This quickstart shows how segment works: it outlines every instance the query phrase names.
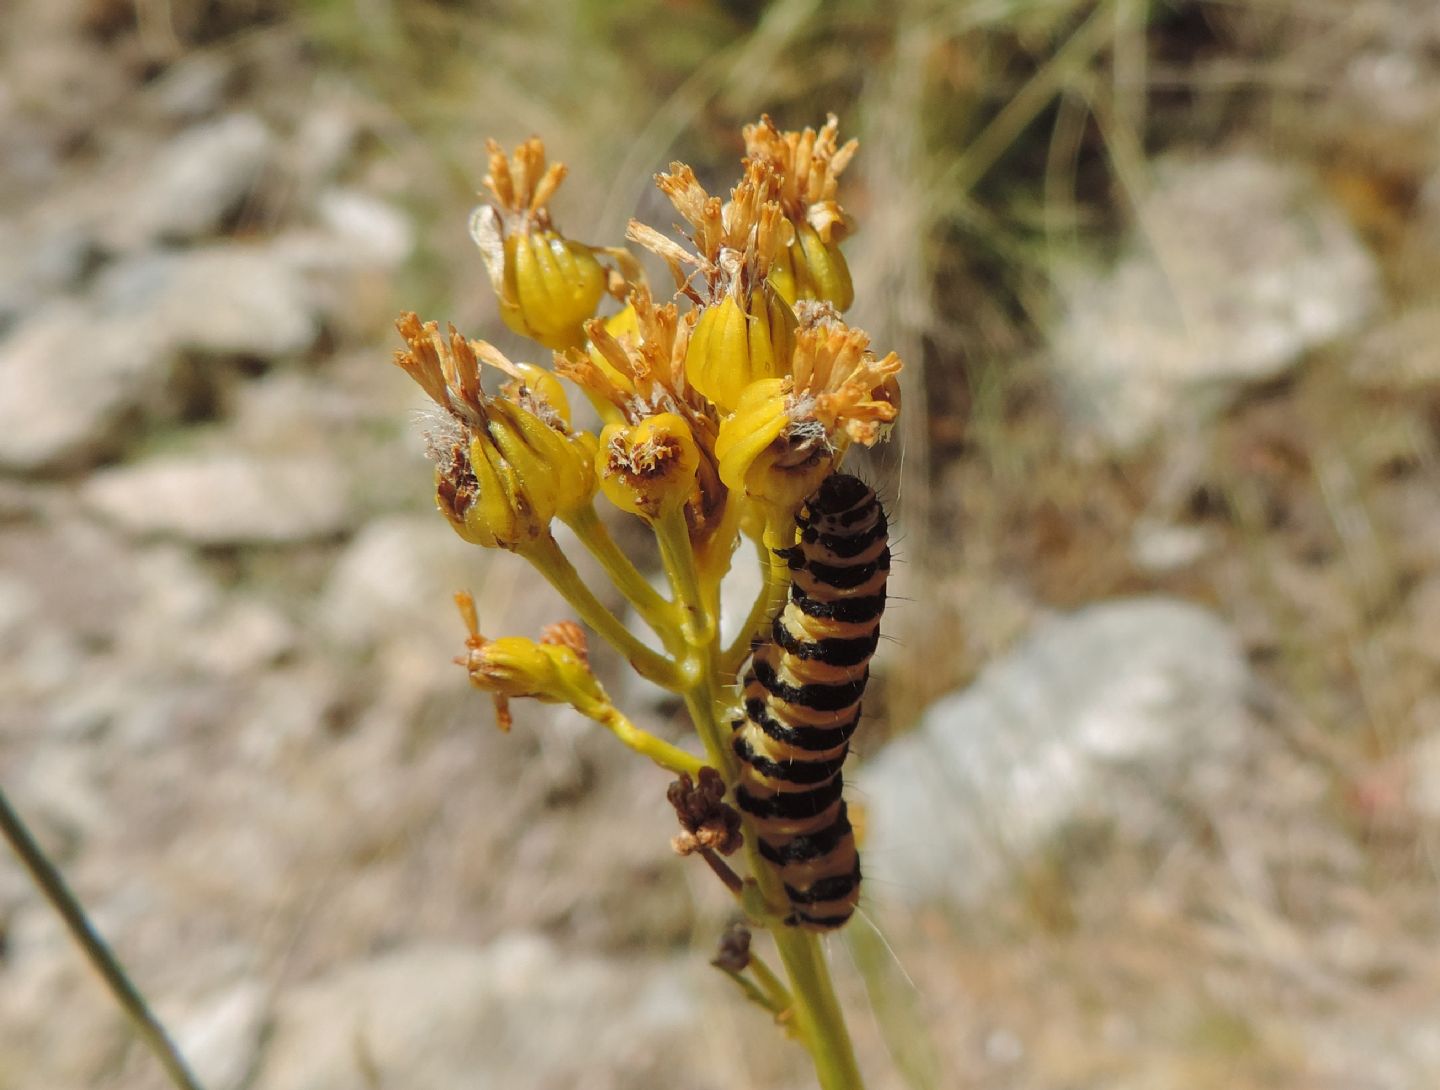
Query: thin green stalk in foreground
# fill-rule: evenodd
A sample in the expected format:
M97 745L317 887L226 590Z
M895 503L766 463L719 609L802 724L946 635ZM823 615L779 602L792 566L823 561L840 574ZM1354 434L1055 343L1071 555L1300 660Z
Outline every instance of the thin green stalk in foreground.
M79 901L11 805L4 792L0 789L0 829L31 875L37 886L60 916L84 954L105 982L147 1046L155 1055L174 1084L182 1090L204 1090L165 1030L106 942L96 931Z
M767 909L760 923L772 932L788 977L796 1031L812 1058L821 1090L863 1090L863 1081L818 935L783 923L786 898L778 875L758 852L758 837L742 812L746 858ZM712 622L684 626L688 644L686 705L709 756L732 784L738 771L726 730L718 717L723 682L719 674L718 627ZM702 593L695 579L693 554L681 516L659 520L655 526L662 557L677 599L693 618L706 616Z

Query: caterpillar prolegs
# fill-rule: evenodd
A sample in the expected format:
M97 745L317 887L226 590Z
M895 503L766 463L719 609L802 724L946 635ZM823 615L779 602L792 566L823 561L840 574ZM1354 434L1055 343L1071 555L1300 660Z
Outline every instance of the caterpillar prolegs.
M798 541L783 552L793 576L788 600L772 623L771 638L756 647L742 684L743 717L734 719L732 745L743 766L735 800L755 826L760 854L778 869L792 909L787 922L813 931L839 928L850 918L858 901L861 874L854 836L842 795L841 768L859 718L869 661L877 645L890 563L886 516L874 492L856 477L833 473L803 505L797 517Z

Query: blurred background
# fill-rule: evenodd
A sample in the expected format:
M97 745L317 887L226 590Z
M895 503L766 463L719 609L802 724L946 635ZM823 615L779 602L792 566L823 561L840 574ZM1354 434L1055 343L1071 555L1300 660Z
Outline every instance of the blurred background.
M851 781L866 820L867 914L828 945L873 1088L1404 1090L1440 1085L1440 889L1440 8L1431 0L903 0L889 4L684 0L8 0L0 9L0 778L214 1090L807 1087L805 1058L707 962L730 909L713 877L671 855L664 777L575 717L523 705L508 737L451 661L464 636L449 595L470 588L488 634L531 634L566 612L517 559L465 546L434 514L415 389L389 360L402 307L526 353L503 332L465 222L484 173L484 139L539 136L572 168L555 213L571 237L617 244L630 215L670 227L649 175L681 157L718 191L735 177L740 125L764 111L796 129L834 112L863 145L840 194L861 225L847 250L858 288L852 319L907 361L903 428L863 469L891 506L901 562ZM162 1079L13 859L0 852L0 1089L156 1090ZM622 707L667 738L685 736L681 712L596 656Z

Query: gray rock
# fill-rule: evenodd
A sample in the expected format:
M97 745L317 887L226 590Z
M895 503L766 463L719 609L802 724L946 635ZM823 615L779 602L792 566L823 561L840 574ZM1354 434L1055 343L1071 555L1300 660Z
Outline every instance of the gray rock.
M1076 266L1057 273L1061 316L1050 334L1053 363L1079 428L1120 449L1146 442L1161 427L1190 421L1225 404L1244 384L1274 378L1298 362L1308 351L1357 330L1377 309L1380 296L1377 266L1341 213L1302 174L1255 155L1240 153L1206 161L1171 160L1157 164L1155 184L1138 208L1138 225L1112 270Z
M1440 377L1440 357L1434 348L1440 341L1440 303L1428 302L1405 309L1372 329L1358 342L1346 362L1348 374L1358 383L1369 389L1407 393L1432 390Z
M211 678L241 678L266 669L296 649L297 635L293 626L276 607L257 596L223 590L185 544L165 542L134 551L124 568L129 601L110 612L109 623L118 644L126 649L125 660L136 673L179 671Z
M1010 654L987 667L970 688L941 699L928 710L917 730L893 743L857 775L858 796L868 806L866 871L880 889L909 900L947 898L963 903L977 900L1067 823L1080 818L1107 820L1140 839L1148 835L1167 795L1183 780L1201 792L1227 771L1244 735L1247 665L1236 637L1216 616L1187 602L1156 597L1099 604L1043 622Z
M0 344L0 385L7 393L0 401L0 466L23 471L66 468L95 460L114 447L133 416L162 406L181 352L270 357L301 353L315 341L320 329L307 279L272 248L258 246L222 245L181 252L147 254L115 263L100 276L90 297L54 303L19 324Z
M235 62L228 54L218 51L192 51L181 55L146 92L150 102L162 115L176 120L195 121L213 113L221 107L235 75Z
M345 967L294 991L279 1001L273 1039L254 1085L255 1090L347 1090L367 1084L402 1085L409 1090L440 1090L533 1087L674 1085L686 1037L702 1031L700 1012L679 966L630 958L610 960L564 955L542 937L506 936L488 947L420 946L397 950L370 961Z
M84 271L92 251L92 242L88 234L79 224L52 217L28 217L22 222L0 222L0 333L19 320L24 314L74 286Z
M200 453L188 455L163 455L96 473L80 490L86 505L133 536L174 536L200 545L280 544L332 537L352 527L356 516L350 500L350 481L336 460L321 453L288 457L221 453Z
M16 803L57 860L65 860L113 817L100 786L100 759L94 745L80 744L48 745L39 750L24 768Z
M109 248L127 251L161 241L196 239L214 233L249 194L274 153L274 138L262 119L250 113L236 113L186 129L171 141L135 181L130 192L117 198L113 206L124 211L109 218L102 227L102 237Z
M1404 757L1407 801L1417 814L1430 821L1440 821L1440 733L1431 733L1424 736L1408 750Z
M287 164L291 172L307 187L317 187L335 179L351 161L362 132L361 119L367 108L363 103L350 100L343 88L331 88L336 97L327 101L322 93L315 96L316 103L301 120L287 150Z
M1130 549L1131 559L1138 569L1155 574L1169 574L1189 567L1217 548L1220 543L1218 533L1211 527L1168 523L1150 516L1143 516L1135 522Z
M455 591L469 587L478 593L487 562L493 555L461 540L437 514L385 517L366 526L337 558L316 612L327 635L352 651L388 641L434 647L437 657L444 647L456 654L463 641L463 630L451 600ZM493 623L492 611L487 609L486 623Z
M163 342L177 349L218 354L272 357L305 351L320 332L308 284L275 247L254 245L222 244L192 250L150 253L115 263L97 280L95 302L103 313L140 320Z
M54 304L22 323L0 345L0 386L6 393L0 400L0 466L21 471L48 469L91 460L110 446L129 413L160 394L170 378L174 362L173 348L161 331L140 320L121 316L97 318L90 307L68 301Z
M332 246L341 259L347 257L353 262L392 268L408 258L414 247L414 232L410 219L393 205L360 190L337 187L325 190L317 199L317 210L320 221L333 237Z

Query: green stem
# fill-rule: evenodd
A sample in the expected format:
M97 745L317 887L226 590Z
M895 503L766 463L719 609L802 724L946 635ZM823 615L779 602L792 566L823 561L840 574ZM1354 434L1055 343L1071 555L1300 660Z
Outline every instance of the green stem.
M592 504L572 514L565 522L596 559L615 585L652 629L663 638L669 639L675 631L677 623L675 606L656 591L614 541Z
M672 586L675 602L681 611L681 629L691 650L713 656L716 631L716 624L701 583L682 508L677 508L655 520L654 527L664 566Z
M778 1019L786 1010L786 1006L778 1006L756 983L739 972L723 966L717 966L739 986L747 999L771 1014Z
M769 909L759 922L771 930L788 974L796 1029L812 1058L822 1090L863 1090L863 1084L844 1020L816 934L783 924L788 908L780 876L759 853L758 838L747 816L742 813L745 852L750 871ZM707 616L683 516L658 519L655 526L663 560L678 602L684 610L682 625L689 648L681 672L685 676L684 701L712 762L722 772L728 784L736 783L739 762L730 748L728 734L715 714L722 703L715 619Z
M794 1001L785 985L761 958L752 954L747 968L751 971L759 988L768 998L767 1006L778 1014L791 1009Z
M642 677L673 691L680 691L684 683L672 661L641 643L606 606L595 597L551 535L547 536L518 550L576 610L582 620L624 656Z
M182 1090L203 1090L200 1083L138 989L130 979L116 956L91 923L83 907L0 789L0 830L28 870L37 886L62 919L82 951L106 984L142 1039L159 1061L173 1083Z
M863 1083L842 1011L831 981L828 965L815 933L784 925L771 929L791 983L796 1019L803 1039L807 1042L822 1090L863 1090Z
M698 781L700 770L706 765L698 757L639 728L611 703L595 707L582 707L576 704L577 710L609 730L625 745L646 757L662 768L676 774L686 774Z
M752 954L746 967L754 977L753 981L740 972L718 965L728 975L740 986L750 1000L780 1020L793 1008L794 1002L785 986L763 960Z

